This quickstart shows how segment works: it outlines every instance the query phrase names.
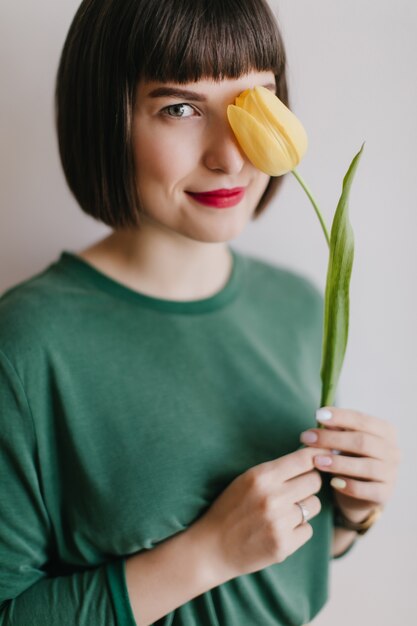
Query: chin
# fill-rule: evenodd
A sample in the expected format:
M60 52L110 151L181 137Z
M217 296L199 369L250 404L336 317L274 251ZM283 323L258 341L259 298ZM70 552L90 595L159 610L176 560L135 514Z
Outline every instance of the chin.
M219 224L215 227L202 229L198 231L196 230L191 233L186 233L185 236L194 240L206 243L225 243L234 239L241 235L249 221L245 220L244 222L239 220L239 222L220 225Z

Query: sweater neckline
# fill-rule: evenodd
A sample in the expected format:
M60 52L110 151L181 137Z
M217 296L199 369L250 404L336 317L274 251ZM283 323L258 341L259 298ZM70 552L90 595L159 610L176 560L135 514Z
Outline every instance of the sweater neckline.
M243 259L242 255L229 246L232 257L232 269L224 286L213 295L203 299L187 300L182 301L158 298L133 289L106 274L70 250L63 250L60 257L59 262L69 271L80 279L113 296L125 299L144 307L155 309L161 312L180 314L195 314L211 312L223 308L233 301L239 292L242 278L243 264Z

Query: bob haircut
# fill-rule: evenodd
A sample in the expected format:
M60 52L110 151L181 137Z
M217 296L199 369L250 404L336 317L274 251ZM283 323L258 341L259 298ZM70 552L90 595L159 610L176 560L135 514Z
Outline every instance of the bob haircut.
M136 188L131 136L132 118L137 84L140 79L161 82L185 83L206 79L234 79L252 71L273 71L276 82L276 95L289 107L286 73L286 53L277 22L266 0L83 0L71 24L63 47L56 77L55 96L55 118L60 158L68 186L84 212L114 229L139 226L141 208ZM271 178L252 218L258 217L281 185L282 177Z

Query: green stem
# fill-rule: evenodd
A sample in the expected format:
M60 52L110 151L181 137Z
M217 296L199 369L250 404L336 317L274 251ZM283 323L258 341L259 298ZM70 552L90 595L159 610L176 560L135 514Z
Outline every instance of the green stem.
M312 194L307 185L299 173L293 168L292 173L296 178L303 188L310 200L314 208L323 230L328 245L330 248L330 238L324 220L322 216L319 208Z

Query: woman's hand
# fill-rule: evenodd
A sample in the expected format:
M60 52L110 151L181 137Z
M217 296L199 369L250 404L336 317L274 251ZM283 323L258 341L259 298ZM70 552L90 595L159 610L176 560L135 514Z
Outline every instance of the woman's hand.
M314 457L314 464L317 469L330 473L346 482L346 487L333 487L335 500L342 513L353 522L362 522L377 505L384 507L391 495L396 480L401 454L397 444L396 428L388 421L353 410L333 407L324 407L333 414L331 418L321 422L325 428L311 429L305 433L314 433L318 436L316 442L308 441L301 435L300 439L306 446L329 449L330 454L325 456L332 461L330 465L323 464L321 454Z
M326 453L325 449L317 451L305 447L291 453L253 467L234 479L212 504L206 513L194 523L194 531L205 540L200 540L211 546L209 551L211 566L224 581L228 580L237 576L254 572L273 564L282 562L312 538L313 528L308 522L321 511L321 503L316 494L321 490L322 478L319 471L314 468L313 457L317 453ZM303 523L302 512L296 502L302 502L309 512L308 521Z

